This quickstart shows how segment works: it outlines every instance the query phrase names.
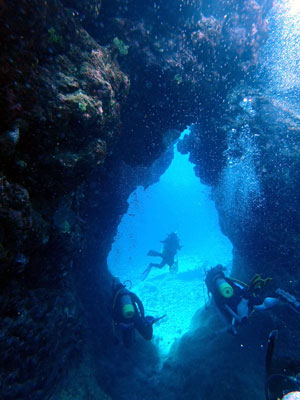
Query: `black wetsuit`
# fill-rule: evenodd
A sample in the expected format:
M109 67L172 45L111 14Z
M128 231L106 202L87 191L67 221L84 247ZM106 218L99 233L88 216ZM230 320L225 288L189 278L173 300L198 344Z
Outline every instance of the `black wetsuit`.
M174 237L171 237L161 241L164 245L162 253L162 262L163 266L167 264L171 267L174 263L174 258L177 252L177 250L180 250L181 246L179 245L179 241L177 237L178 236Z
M174 259L177 252L177 251L181 249L181 247L177 235L173 233L173 234L168 235L168 237L160 242L163 243L163 249L161 253L156 251L152 250L149 251L148 255L161 257L162 259L160 263L160 264L155 263L151 263L150 266L152 267L161 268L165 266L166 264L170 266L171 268L174 263Z
M124 345L128 347L133 343L134 339L134 329L137 329L139 333L143 336L145 340L151 340L153 333L153 326L149 321L149 317L145 317L144 312L144 308L142 303L138 297L127 289L122 285L118 286L114 292L113 307L112 314L114 323L120 331ZM125 318L122 313L122 309L121 298L126 295L130 296L134 310L134 314L132 318Z
M213 294L212 295L216 305L219 309L228 319L232 319L232 315L227 308L229 308L235 313L237 313L237 309L243 298L244 299L248 300L248 306L249 312L252 310L254 305L257 305L262 303L261 297L254 297L247 287L242 286L242 284L238 283L234 280L227 277L220 271L215 273L212 269L207 275L205 282L209 292ZM223 296L219 291L217 287L216 282L219 278L225 281L232 287L233 291L233 295L228 298Z

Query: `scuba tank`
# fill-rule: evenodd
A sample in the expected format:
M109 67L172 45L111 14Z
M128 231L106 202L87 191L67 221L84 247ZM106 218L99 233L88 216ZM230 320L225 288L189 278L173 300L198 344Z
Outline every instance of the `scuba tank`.
M127 290L125 285L121 284L119 280L113 282L113 286L112 291L113 289L114 295L112 309L113 318L118 320L121 316L126 319L132 318L135 313L134 305L129 290Z
M215 280L215 284L217 289L220 294L221 295L226 298L230 298L233 296L234 292L232 286L224 279L220 277Z
M129 319L133 317L135 312L131 297L130 295L120 293L120 304L122 312L122 314L125 319Z
M218 264L218 265L206 272L206 274L205 283L209 292L213 294L218 294L223 297L226 298L230 298L233 296L234 292L233 287L226 281L224 273L225 268L220 264Z

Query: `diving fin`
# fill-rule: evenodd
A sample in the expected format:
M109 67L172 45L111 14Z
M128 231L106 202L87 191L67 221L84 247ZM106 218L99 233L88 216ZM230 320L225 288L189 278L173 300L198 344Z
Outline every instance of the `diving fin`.
M266 375L268 376L270 373L273 355L275 344L278 334L278 330L272 330L269 335L267 345L267 350L265 360L265 365Z
M152 267L153 266L149 265L142 274L141 279L143 281L146 279L150 272Z
M273 355L274 349L278 334L278 330L272 330L269 335L267 345L267 349L265 359L265 394L266 400L270 400L269 385L270 377L271 377L270 373L271 369Z
M285 291L279 288L276 291L276 295L277 293L280 297L282 299L287 302L288 306L299 316L300 316L300 310L299 312L300 306L300 302L296 297Z
M167 314L162 315L164 316L158 317L153 319L152 324L152 325L159 321L167 316Z
M149 250L147 254L149 256L162 256L162 253L158 252L154 250Z
M278 294L278 295L289 303L296 307L296 308L300 308L300 303L296 298L296 297L285 291L279 288L278 288L275 293Z

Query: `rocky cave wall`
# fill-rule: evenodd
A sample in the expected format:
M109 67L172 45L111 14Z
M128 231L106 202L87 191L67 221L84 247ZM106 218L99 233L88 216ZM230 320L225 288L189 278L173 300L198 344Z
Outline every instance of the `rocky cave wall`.
M105 162L111 156L120 133L120 105L125 99L129 89L129 79L121 71L110 50L99 46L76 21L72 12L63 8L61 2L19 2L1 3L1 139L1 244L0 248L1 270L1 351L3 356L1 366L1 398L47 398L68 370L72 361L77 364L85 350L84 344L89 320L108 324L105 300L110 286L105 282L109 277L103 261L103 274L98 273L98 263L106 256L118 218L126 209L125 198L116 197L117 172L113 162ZM98 325L99 342L103 335ZM97 213L95 224L90 223ZM104 307L103 316L99 311ZM101 282L104 289L100 293Z
M0 182L1 204L0 212L1 312L2 321L0 346L3 357L1 373L1 391L4 398L49 398L71 365L78 365L90 342L95 344L98 356L102 357L103 367L97 378L102 385L113 378L113 361L118 359L117 351L107 352L112 344L108 306L110 279L106 266L106 258L120 218L126 212L128 195L140 183L149 184L148 167L165 152L184 127L192 123L197 123L190 138L181 144L182 151L188 151L200 179L216 188L216 198L223 230L233 242L238 255L249 263L268 262L275 246L282 262L290 254L291 266L295 271L299 236L294 224L290 232L285 221L295 222L298 199L292 195L298 181L297 171L298 147L294 134L290 152L280 150L288 127L289 131L297 131L295 120L286 110L282 110L281 119L276 126L269 124L268 115L280 107L257 90L236 86L242 81L251 83L257 62L258 51L268 34L266 16L272 1L221 1L203 4L199 1L125 1L49 1L0 1L1 36L1 91ZM222 173L226 168L226 151L234 153L234 158L242 157L243 150L230 148L228 129L240 129L245 118L258 134L257 145L260 151L255 161L255 168L263 186L266 202L247 226L236 216L234 227L229 223L231 215L226 213L218 187ZM242 97L251 93L257 114L254 118L238 106ZM278 218L283 229L274 233ZM161 167L161 172L167 166L168 158ZM104 374L106 361L110 366ZM234 142L238 145L238 133Z
M218 128L226 139L220 152L220 144L216 147L212 138L207 139L204 128L201 124L194 126L191 136L180 143L181 150L185 152L190 151L190 160L196 164L196 175L214 186L214 196L219 213L222 231L229 237L234 245L235 257L234 272L248 278L256 272L273 275L277 285L286 283L286 287L294 292L298 291L298 281L295 277L299 270L298 262L299 256L299 199L297 188L299 184L299 119L296 113L268 91L267 93L258 81L256 86L240 85L228 92L223 116L218 121ZM244 264L243 257L247 266L246 271L239 271L239 263ZM215 156L216 152L222 154L221 158ZM218 163L214 162L217 157Z

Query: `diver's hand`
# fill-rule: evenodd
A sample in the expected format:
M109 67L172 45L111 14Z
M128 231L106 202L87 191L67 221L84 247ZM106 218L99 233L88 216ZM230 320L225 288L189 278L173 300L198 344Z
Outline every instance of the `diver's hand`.
M145 317L148 323L150 323L152 325L162 319L167 316L166 314L160 317L155 318L151 316L149 316Z

